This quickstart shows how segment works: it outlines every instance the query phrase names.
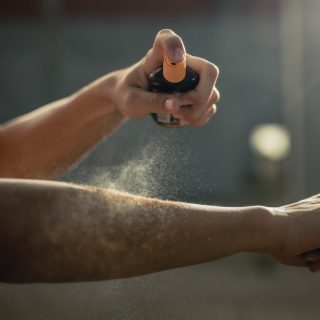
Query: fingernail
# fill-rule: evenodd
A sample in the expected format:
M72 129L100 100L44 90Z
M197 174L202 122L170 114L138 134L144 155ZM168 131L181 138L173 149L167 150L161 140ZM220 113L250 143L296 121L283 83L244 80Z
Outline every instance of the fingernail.
M164 108L168 111L173 111L174 109L174 101L171 99L167 99L165 102Z
M174 57L173 55L174 61L172 62L180 62L184 60L185 58L185 54L183 50L179 48L176 48L174 51Z
M185 53L183 49L179 48L175 48L175 49L169 51L168 53L168 57L171 63L172 62L177 63L183 61L185 58Z

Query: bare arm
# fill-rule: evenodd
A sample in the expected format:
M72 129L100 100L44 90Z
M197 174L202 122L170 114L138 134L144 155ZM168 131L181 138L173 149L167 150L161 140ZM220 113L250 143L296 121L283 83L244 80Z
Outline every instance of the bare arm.
M96 90L97 83L67 98L52 103L0 126L0 177L35 178L53 178L61 174L79 160L99 142L119 126L126 118L117 110L108 97L107 92L103 100L103 95ZM103 80L107 82L108 78Z
M148 116L151 112L167 114L171 113L183 120L184 125L202 126L211 118L215 111L215 104L219 98L219 94L215 87L218 74L217 68L206 60L188 55L187 59L190 66L199 73L201 79L198 87L190 92L179 97L168 94L161 94L148 92L148 76L161 65L164 54L172 56L172 61L179 61L186 54L182 40L170 30L163 30L157 35L153 47L144 58L131 67L108 74L70 96L45 106L0 126L0 177L50 179L58 176L83 157L96 145L124 122L127 118L138 119ZM192 104L188 111L179 107L186 104ZM176 49L180 50L180 55L175 54Z
M10 180L2 179L0 183L0 280L12 282L48 282L100 280L135 276L171 268L206 262L242 251L275 252L280 245L279 233L273 224L273 215L266 208L258 206L254 207L230 208L206 206L150 199L112 191L54 182L25 180Z
M270 208L259 206L233 208L209 206L174 202L140 197L109 190L45 181L1 179L0 187L0 280L12 282L54 282L102 280L135 276L172 268L196 264L217 259L232 254L245 251L257 252L270 254L279 261L288 265L307 266L306 252L320 247L320 195L299 202L278 208ZM319 270L319 257L313 255L308 267L313 271Z

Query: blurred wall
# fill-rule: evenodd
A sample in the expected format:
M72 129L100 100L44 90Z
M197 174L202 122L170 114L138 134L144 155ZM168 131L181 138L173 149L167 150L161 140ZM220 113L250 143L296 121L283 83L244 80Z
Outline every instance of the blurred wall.
M287 162L281 164L279 176L272 180L256 178L253 168L254 157L248 143L250 133L256 125L268 122L284 122L293 132L296 128L284 115L282 107L285 96L283 91L281 30L282 26L279 1L217 1L209 5L204 12L187 12L177 17L161 15L94 15L86 16L83 11L75 14L65 12L53 1L48 1L46 6L36 10L30 9L27 17L13 14L17 2L12 1L10 15L3 15L0 30L1 47L0 54L0 118L2 122L69 94L107 72L130 65L142 57L149 48L157 31L162 28L172 28L183 38L189 52L207 58L219 66L221 74L218 84L222 96L217 115L205 128L169 130L156 126L150 118L140 121L131 121L95 149L93 153L61 179L123 189L166 198L227 205L256 203L273 204L282 203L286 195L290 198L301 197L310 192L317 192L319 167L318 126L318 66L315 60L319 55L317 1L304 1L303 61L304 105L302 112L305 157L304 186L297 196L288 180L299 170L293 166L302 149L294 147ZM269 259L251 255L241 255L210 264L174 270L134 279L85 284L59 285L0 285L0 319L260 319L317 319L319 292L316 279L303 270L275 267Z

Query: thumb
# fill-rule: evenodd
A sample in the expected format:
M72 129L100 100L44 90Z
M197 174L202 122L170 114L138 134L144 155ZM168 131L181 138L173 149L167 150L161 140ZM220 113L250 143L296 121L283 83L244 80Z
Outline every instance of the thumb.
M169 29L164 29L159 31L154 41L153 47L149 52L146 57L145 64L145 70L146 74L149 74L162 65L165 55L170 61L174 63L178 63L184 60L186 56L186 51L182 39L173 31Z
M178 63L184 60L185 58L186 52L182 39L175 33L171 30L167 29L161 31L158 35L155 40L154 49L157 50L162 50L163 54L163 58L166 55L169 60L174 63Z
M141 118L151 113L166 114L177 113L179 109L180 103L179 99L174 95L170 94L156 93L152 92L148 92L142 89L136 88L130 93L130 100L128 104L130 107L130 112L129 116L132 118Z

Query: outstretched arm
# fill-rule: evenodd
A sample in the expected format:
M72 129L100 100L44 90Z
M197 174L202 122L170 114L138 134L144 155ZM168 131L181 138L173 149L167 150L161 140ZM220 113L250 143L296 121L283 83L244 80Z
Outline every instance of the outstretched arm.
M260 207L225 208L174 202L140 197L113 191L69 184L44 181L2 179L0 183L0 280L12 282L51 282L100 280L135 276L172 268L205 262L243 251L253 251L266 252L273 251L279 246L276 229L272 229L272 215L266 208Z
M135 276L172 268L201 263L244 251L267 253L285 264L307 266L304 252L320 247L320 203L319 196L310 198L296 204L272 209L260 206L241 207L235 208L208 206L151 199L108 190L62 183L43 181L1 179L0 184L0 280L15 282L52 282L100 280Z
M98 143L123 123L127 118L140 119L152 113L173 114L180 119L185 125L202 126L210 119L215 112L215 104L219 98L219 94L215 87L218 74L217 67L203 59L187 55L187 64L200 74L200 81L196 89L179 97L171 94L148 93L148 76L161 65L164 55L170 56L172 61L180 62L186 54L182 40L172 30L162 30L157 36L153 46L145 57L131 67L108 74L68 97L45 106L0 126L0 177L50 179L61 174L85 155ZM192 104L188 110L182 109L181 105Z

